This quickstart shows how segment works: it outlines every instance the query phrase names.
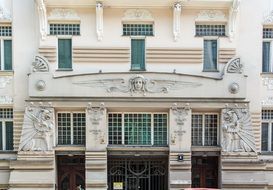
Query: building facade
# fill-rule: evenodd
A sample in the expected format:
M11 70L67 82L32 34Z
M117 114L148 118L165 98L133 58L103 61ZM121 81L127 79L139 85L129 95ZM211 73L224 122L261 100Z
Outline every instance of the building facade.
M226 189L273 189L273 79L271 43L273 38L273 1L267 0L258 1L252 0L141 0L137 1L129 0L1 0L0 15L0 183L0 189L25 190L37 189L58 190L86 189L93 190L119 189L130 190L175 190L193 187L206 187Z

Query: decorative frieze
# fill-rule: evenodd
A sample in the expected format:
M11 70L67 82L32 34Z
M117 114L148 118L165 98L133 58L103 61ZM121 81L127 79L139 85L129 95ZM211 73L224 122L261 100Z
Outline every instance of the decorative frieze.
M53 150L53 131L55 127L54 120L54 110L49 103L48 107L46 106L41 103L40 105L36 106L32 103L25 109L24 121L22 129L22 134L19 147L19 151L49 151Z
M268 90L273 90L273 78L266 77L262 79L263 83L263 84L267 89Z
M12 78L11 76L1 76L0 79L0 89L3 89L7 87L7 85L11 84Z
M0 96L0 104L13 104L13 97L6 95L2 95L4 96Z
M222 151L225 152L256 152L255 139L252 131L252 127L251 116L249 112L248 108L240 108L236 105L234 108L227 105L222 111Z
M195 21L198 22L221 22L223 23L227 22L227 19L225 14L220 10L204 10L200 11Z
M0 4L0 20L9 21L10 23L12 19L11 15L8 10L7 10L2 6Z

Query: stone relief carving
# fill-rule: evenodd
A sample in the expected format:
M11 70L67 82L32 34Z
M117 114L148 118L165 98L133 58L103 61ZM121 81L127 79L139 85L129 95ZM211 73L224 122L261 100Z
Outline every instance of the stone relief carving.
M129 9L127 10L126 10L122 19L122 21L152 21L154 20L151 13L147 10L143 9Z
M268 25L269 25L273 24L273 10L271 11L266 15L265 15L263 20L263 24Z
M40 29L41 39L44 40L46 39L48 29L47 14L45 2L45 0L34 0L36 1L37 9L38 9L39 21Z
M101 41L103 37L103 4L101 2L97 2L96 5L96 27L97 37L99 41Z
M227 20L226 16L222 11L218 10L203 10L201 11L200 11L195 21L198 22L227 22Z
M234 82L230 84L229 87L229 92L233 94L237 94L239 92L240 88L239 84Z
M12 104L13 102L13 97L12 96L4 95L2 96L0 96L0 104Z
M181 30L181 11L182 7L181 3L178 2L174 4L173 11L173 30L174 40L176 41L180 38Z
M272 106L273 104L273 98L271 95L270 97L268 97L264 100L262 100L261 104L262 102L262 106Z
M263 83L263 85L267 87L267 90L273 90L273 78L265 77L267 78L264 78L262 79Z
M248 108L240 108L237 106L234 108L230 108L229 109L228 104L225 109L222 110L222 150L225 152L256 152L255 141L254 134L253 136L251 118Z
M125 80L120 78L116 79L105 79L89 81L85 81L73 82L73 84L78 85L90 87L101 87L106 88L107 92L116 92L129 93L132 95L137 94L141 94L145 96L148 93L167 93L171 90L173 90L190 87L193 88L198 87L202 85L202 83L171 80L154 79L150 79L146 78L142 75L137 75L132 77L127 81Z
M233 40L235 36L236 28L236 19L239 11L239 7L241 2L241 0L233 0L233 3L230 9L229 14L229 36L230 40Z
M50 13L49 18L48 16L48 20L80 20L80 18L76 12L75 10L71 9L64 9L56 8L58 9L53 9Z
M243 66L240 61L240 58L234 58L228 62L227 65L227 73L236 73L241 74L243 71Z
M178 130L173 131L173 134L171 136L171 143L174 144L176 143L176 139L177 135L179 138L179 142L182 142L182 137L185 132L186 132L183 128L185 120L186 122L186 117L188 116L190 108L188 103L183 107L178 107L177 103L174 103L171 108L171 109L176 117L175 120L178 127Z
M33 72L49 72L49 64L48 60L44 57L40 55L36 55L38 56L35 56L35 60L32 64L33 68L32 69Z
M46 85L45 81L41 80L38 80L35 85L36 89L40 91L44 91L46 87Z
M2 89L6 88L7 85L11 84L12 78L11 76L1 76L0 79L0 89Z
M54 112L53 108L42 106L35 106L32 104L26 108L24 117L24 121L22 130L22 134L19 149L19 151L51 151L53 148L53 139L54 117Z
M4 7L0 6L0 20L6 20L11 21L12 19L11 15Z

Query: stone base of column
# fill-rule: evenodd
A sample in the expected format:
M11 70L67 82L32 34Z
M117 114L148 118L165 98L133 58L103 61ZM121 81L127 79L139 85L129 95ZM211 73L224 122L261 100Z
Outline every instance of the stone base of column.
M107 152L105 151L102 151L98 152L86 152L86 190L107 190Z

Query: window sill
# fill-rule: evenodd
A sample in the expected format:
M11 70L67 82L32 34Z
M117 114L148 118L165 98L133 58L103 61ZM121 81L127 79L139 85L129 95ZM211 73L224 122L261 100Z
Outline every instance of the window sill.
M86 150L85 145L56 145L58 146L54 147L54 150L57 151L84 151Z
M0 154L12 154L17 152L18 151L12 150L0 150Z
M13 70L1 70L0 72L0 76L13 76L14 72Z
M146 69L130 69L131 72L142 72L146 71Z
M66 71L64 72L69 71L73 71L73 69L56 69L56 71Z
M273 72L263 72L259 75L264 76L269 76L273 75Z
M208 72L216 73L220 71L218 70L202 70L202 72L205 72L210 73Z
M262 155L273 155L273 151L263 151L259 154Z

